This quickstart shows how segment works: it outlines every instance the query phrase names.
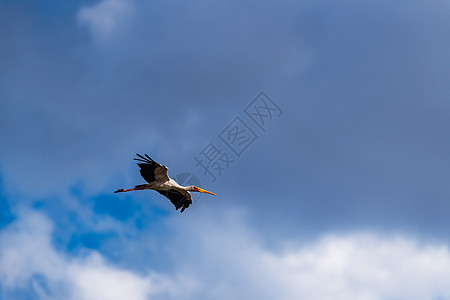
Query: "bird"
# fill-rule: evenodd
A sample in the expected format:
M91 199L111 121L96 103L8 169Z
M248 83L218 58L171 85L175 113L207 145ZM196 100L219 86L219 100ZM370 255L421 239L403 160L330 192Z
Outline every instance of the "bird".
M168 176L167 173L168 168L165 166L156 162L144 153L145 157L136 153L137 157L133 159L139 162L137 164L140 168L140 173L141 175L147 183L138 185L133 188L127 189L119 189L114 192L115 193L142 190L154 190L158 192L169 199L176 209L177 210L181 208L181 213L192 204L192 200L190 192L198 192L216 195L216 194L195 186L182 186Z

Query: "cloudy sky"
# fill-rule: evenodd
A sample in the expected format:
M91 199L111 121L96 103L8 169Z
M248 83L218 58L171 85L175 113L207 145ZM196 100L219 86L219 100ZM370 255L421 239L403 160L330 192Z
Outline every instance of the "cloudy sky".
M65 1L3 0L0 9L0 299L74 299L296 299L321 300L450 299L450 67L450 4L447 0L371 1L190 1L107 0ZM144 183L132 158L137 153L146 153L169 168L169 174L188 184L197 184L218 196L201 195L182 215L160 194L148 191L114 195L114 190Z

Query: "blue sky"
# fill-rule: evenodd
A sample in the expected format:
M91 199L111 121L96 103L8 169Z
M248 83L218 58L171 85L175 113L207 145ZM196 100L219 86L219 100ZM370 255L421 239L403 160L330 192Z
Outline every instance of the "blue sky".
M450 86L450 41L448 37L450 6L447 1L233 1L184 3L177 1L102 0L98 1L0 1L0 293L0 299L323 299L450 299L450 252L449 248L450 176ZM113 195L114 190L144 183L132 158L135 153L147 153L155 160L168 166L170 175L193 174L205 189L217 192L217 197L198 197L182 215L160 194L149 191ZM212 142L234 162L213 182L194 160ZM238 157L219 137L237 117L258 136ZM243 110L263 91L283 111L267 121L263 130Z

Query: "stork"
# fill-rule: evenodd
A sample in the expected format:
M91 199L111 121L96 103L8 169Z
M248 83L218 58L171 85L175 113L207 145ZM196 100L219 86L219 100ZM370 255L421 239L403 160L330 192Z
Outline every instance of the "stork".
M180 207L182 212L192 204L191 194L188 192L198 192L216 195L216 194L205 190L195 186L181 186L167 175L167 167L156 162L144 153L145 157L139 154L135 154L139 157L133 159L139 162L136 164L139 166L141 175L147 182L146 184L137 185L133 188L129 189L120 189L115 191L114 193L142 190L150 189L158 192L168 198L176 208L177 211Z

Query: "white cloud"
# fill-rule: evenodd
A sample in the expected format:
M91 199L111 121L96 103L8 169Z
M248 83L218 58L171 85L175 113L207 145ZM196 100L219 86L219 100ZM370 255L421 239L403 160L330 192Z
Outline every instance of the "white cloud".
M101 41L108 38L126 25L127 23L133 15L134 11L134 1L130 0L103 0L92 6L82 6L77 15L77 19L80 24L88 27L95 38Z
M170 293L171 287L170 280L155 273L143 274L138 274L112 266L99 254L95 252L88 252L79 257L71 258L57 251L51 242L52 224L39 213L22 213L22 218L0 233L0 284L2 288L0 298L8 300L8 292L16 290L27 290L38 295L42 299L70 299L79 300L102 299L132 299L143 300L160 293Z
M307 299L365 299L369 300L382 299L434 299L439 295L450 297L450 287L444 278L450 278L450 253L445 245L433 245L421 246L415 241L405 238L383 238L371 235L357 235L355 236L328 236L309 246L290 251L281 255L266 254L261 257L261 264L273 274L277 274L273 283L286 293L286 299L296 299L295 295L302 295Z
M92 254L82 263L75 263L71 264L67 271L73 288L73 294L78 299L94 300L95 299L146 299L150 296L166 290L171 286L157 275L151 276L140 276L127 271L114 268L106 264L103 259L99 254Z
M203 298L226 299L299 299L318 300L331 299L335 300L360 299L370 300L387 299L429 299L450 298L450 286L447 281L450 276L450 252L446 244L424 244L406 236L381 236L373 233L343 234L326 235L315 241L300 245L298 240L282 251L268 249L260 240L260 236L252 232L240 221L242 217L232 217L226 220L219 220L216 215L215 220L206 221L202 220L185 231L196 233L188 236L181 244L187 244L194 248L193 254L184 259L190 273L197 274L197 281L203 284L201 292L198 296L208 294Z
M180 217L173 223L179 234L170 239L164 238L165 245L154 240L161 247L157 254L173 262L163 273L148 270L144 273L120 268L106 261L98 252L87 252L80 256L70 257L56 250L51 242L52 224L40 214L28 212L0 233L0 272L1 298L7 300L9 291L31 289L41 299L175 299L298 299L319 300L362 299L366 300L391 299L445 299L450 297L450 287L447 282L450 277L450 252L446 244L424 244L405 236L385 237L374 234L328 235L310 243L288 247L283 251L270 249L264 246L258 235L254 233L235 216L222 218L216 216L214 220L203 218L185 226L179 226ZM124 243L123 247L137 247L132 242Z

